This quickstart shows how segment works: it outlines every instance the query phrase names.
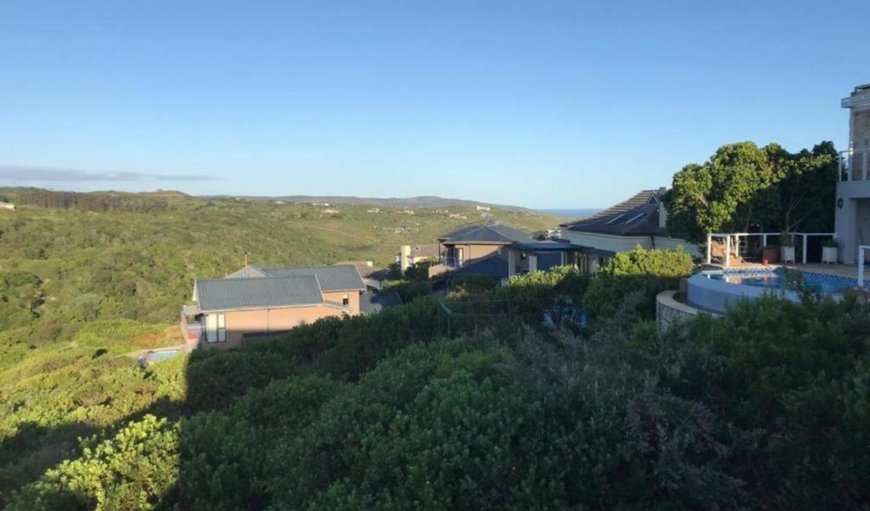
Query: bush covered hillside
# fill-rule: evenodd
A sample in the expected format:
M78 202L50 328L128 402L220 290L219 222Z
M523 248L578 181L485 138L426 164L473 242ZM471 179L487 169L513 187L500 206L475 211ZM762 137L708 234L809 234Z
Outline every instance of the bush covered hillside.
M366 509L862 509L868 505L870 390L870 308L855 296L838 302L808 295L801 304L769 298L739 306L721 320L703 316L663 334L656 332L649 295L672 285L674 278L692 269L685 253L636 250L590 278L565 268L513 278L507 287L424 297L374 316L324 320L292 330L284 339L253 341L234 351L201 351L141 369L122 360L109 338L135 343L143 334L126 329L130 322L94 323L79 331L73 342L53 344L71 358L53 365L47 353L20 361L3 391L18 381L32 382L28 391L4 396L5 416L28 417L4 430L2 477L5 507L13 510L72 509ZM576 307L594 300L599 308L586 324ZM43 398L72 407L66 415L42 408ZM102 351L92 329L113 328ZM61 443L71 428L80 440ZM601 292L602 287L617 286L621 294Z
M222 276L243 266L246 253L249 261L267 265L320 264L367 259L384 266L391 262L400 244L432 243L437 235L482 218L474 208L449 208L468 219L457 219L432 209L414 211L413 215L384 207L370 214L367 206L339 206L336 213L324 212L325 207L306 204L278 204L245 200L192 198L181 194L64 193L33 189L3 189L0 195L18 206L15 211L0 210L0 466L0 502L62 460L80 456L84 445L92 445L146 413L177 417L186 391L185 361L172 360L143 371L137 368L132 357L141 349L180 344L177 324L181 304L189 300L194 277ZM541 215L493 210L491 219L532 231L554 226L558 219Z

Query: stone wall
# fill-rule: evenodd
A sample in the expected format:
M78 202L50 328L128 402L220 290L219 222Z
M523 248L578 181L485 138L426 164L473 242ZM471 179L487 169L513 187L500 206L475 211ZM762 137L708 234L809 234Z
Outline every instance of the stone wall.
M671 326L691 319L699 313L709 314L694 308L686 304L678 302L674 296L679 292L675 290L668 290L658 294L656 298L656 318L657 328L660 333L667 331ZM715 313L710 315L717 316Z

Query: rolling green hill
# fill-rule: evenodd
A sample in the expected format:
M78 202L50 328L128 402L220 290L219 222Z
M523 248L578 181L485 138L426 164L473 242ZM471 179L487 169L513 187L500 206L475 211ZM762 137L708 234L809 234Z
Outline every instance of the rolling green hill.
M139 349L177 343L176 313L195 275L220 275L237 268L245 253L262 264L291 264L371 257L383 265L401 241L420 242L459 223L435 212L403 213L343 207L333 215L312 206L198 199L175 195L53 195L38 191L18 191L32 194L34 207L1 213L0 324L0 507L14 511L61 510L313 510L794 509L864 509L870 498L865 474L870 473L868 304L854 295L835 300L806 293L801 304L771 296L737 305L723 319L701 315L662 334L653 322L656 293L673 288L693 267L684 251L636 251L620 254L591 277L565 267L514 277L505 287L474 289L472 281L439 300L428 295L375 315L317 321L270 340L251 341L235 350L201 350L142 367L132 358ZM495 212L495 217L532 230L552 219ZM417 231L394 233L396 223Z
M0 459L0 497L78 449L77 437L103 431L122 420L184 391L181 371L158 370L146 378L138 372L131 355L142 349L181 343L177 323L181 304L189 300L193 278L222 276L250 262L265 265L328 264L343 261L368 259L383 267L391 263L400 244L432 243L439 234L474 221L499 221L531 232L554 226L559 220L545 215L494 210L486 220L472 207L407 211L358 205L337 206L334 213L321 206L245 200L197 198L170 192L144 194L51 192L37 189L1 189L0 197L16 204L16 211L0 210ZM468 218L449 218L451 212Z

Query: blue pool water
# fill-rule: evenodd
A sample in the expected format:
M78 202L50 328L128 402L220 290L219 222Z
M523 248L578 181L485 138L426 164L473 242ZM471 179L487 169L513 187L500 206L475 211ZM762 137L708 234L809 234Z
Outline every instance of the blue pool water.
M152 351L146 355L146 361L149 363L157 362L169 359L174 357L181 353L181 349L172 350Z
M785 272L781 267L774 270L731 270L723 272L711 272L705 275L711 279L724 281L733 284L739 284L756 287L775 289L783 289L786 283ZM836 293L845 289L858 287L857 279L810 272L801 272L807 287L813 290L828 294Z

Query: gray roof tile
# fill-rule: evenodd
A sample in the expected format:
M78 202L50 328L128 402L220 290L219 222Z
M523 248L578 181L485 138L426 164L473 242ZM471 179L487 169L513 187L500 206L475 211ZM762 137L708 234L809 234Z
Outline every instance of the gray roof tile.
M316 276L323 291L329 292L334 291L359 290L364 291L366 287L356 267L350 263L346 265L281 267L275 268L261 268L260 270L268 275L276 277L295 276Z
M566 229L571 231L632 236L661 235L667 234L667 230L659 226L659 203L663 190L645 190L636 194L627 200L610 207L592 216L562 225Z
M484 225L473 225L464 227L444 235L439 238L440 241L447 243L467 243L498 244L525 243L534 241L527 233L498 223Z
M309 275L279 277L243 278L219 279L214 280L198 279L196 285L197 302L202 312L277 307L312 305L323 303L321 288L316 277Z

